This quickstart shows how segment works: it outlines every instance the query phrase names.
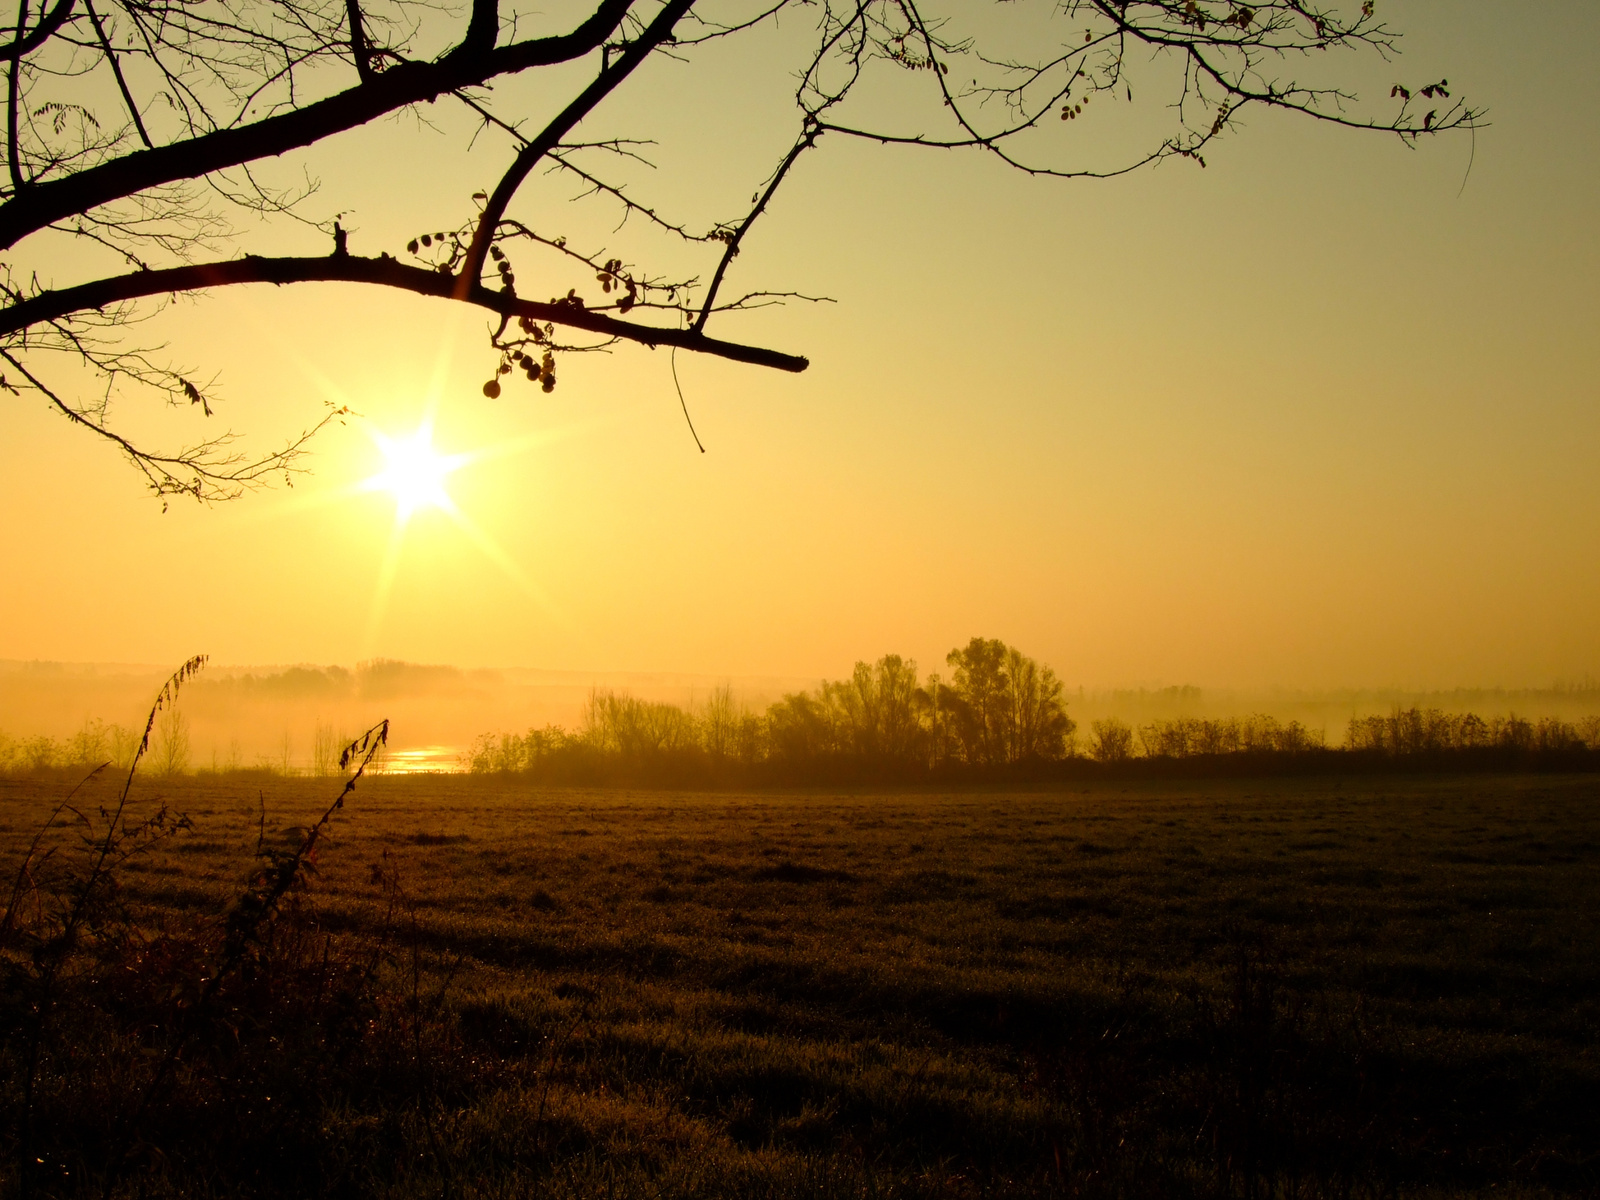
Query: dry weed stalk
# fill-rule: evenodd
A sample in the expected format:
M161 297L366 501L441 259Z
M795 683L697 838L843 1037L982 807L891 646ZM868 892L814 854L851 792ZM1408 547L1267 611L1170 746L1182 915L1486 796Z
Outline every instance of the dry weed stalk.
M25 852L0 917L0 1000L9 1018L0 1051L10 1042L17 1101L15 1186L23 1198L49 1186L39 1135L39 1090L48 1045L62 1037L51 1029L54 1013L127 1023L127 1014L146 1007L149 1026L167 1032L165 1049L142 1087L127 1077L137 1101L127 1120L105 1112L103 1188L108 1195L140 1152L155 1152L140 1134L158 1099L166 1093L184 1050L213 1016L223 985L248 962L284 949L268 946L290 893L300 886L313 865L317 844L388 738L388 721L382 721L345 747L338 761L342 770L354 768L337 797L289 852L257 844L258 868L227 911L218 936L206 920L178 936L149 938L119 899L118 868L163 840L193 827L191 821L162 802L154 813L135 823L129 816L131 788L162 713L171 711L182 687L204 667L206 656L194 656L173 673L158 692L114 805L99 810L97 822L72 804L80 790L111 765L99 764L50 812ZM83 861L68 862L47 839L68 816L82 825ZM75 1061L105 1049L66 1040L61 1081L71 1087ZM173 981L144 998L139 990L165 971ZM328 972L329 946L324 945L317 995ZM369 979L379 966L376 959L358 976ZM134 1055L154 1055L154 1048L140 1047ZM185 974L200 986L182 984Z
M164 803L149 818L130 826L126 819L129 794L141 760L147 753L158 716L175 704L182 686L202 670L207 656L196 655L181 665L162 686L151 709L114 809L99 809L105 832L96 835L92 821L70 803L78 791L111 764L96 766L51 813L31 845L18 872L4 918L0 920L0 952L6 952L4 987L12 995L22 994L24 1051L22 1073L18 1189L22 1196L30 1195L35 1154L35 1097L41 1057L51 1013L57 1003L62 976L73 961L85 928L98 933L103 942L129 937L128 918L114 906L114 869L159 841L191 827L187 816L173 814ZM54 848L39 853L44 838L64 814L70 814L85 826L84 840L90 851L89 866L75 880L69 872L55 894L57 914L53 921L47 912L42 869L55 855ZM31 901L33 920L24 926L16 921L23 900Z
M266 935L281 913L284 898L301 883L313 859L316 845L382 746L387 742L389 723L385 718L343 749L339 761L341 771L360 760L338 795L315 823L307 829L298 846L286 855L265 845L264 837L258 840L257 855L264 863L234 903L225 919L225 939L216 964L194 1004L189 1007L179 1033L170 1043L157 1070L147 1086L131 1126L136 1132L152 1105L168 1081L181 1052L210 1013L221 987L264 942Z

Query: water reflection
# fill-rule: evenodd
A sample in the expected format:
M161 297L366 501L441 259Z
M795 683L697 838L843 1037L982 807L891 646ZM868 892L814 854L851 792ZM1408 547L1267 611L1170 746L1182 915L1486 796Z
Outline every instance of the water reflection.
M429 773L460 773L466 769L461 757L461 748L449 745L430 745L396 750L387 753L381 765L374 763L374 769L389 775L403 775Z

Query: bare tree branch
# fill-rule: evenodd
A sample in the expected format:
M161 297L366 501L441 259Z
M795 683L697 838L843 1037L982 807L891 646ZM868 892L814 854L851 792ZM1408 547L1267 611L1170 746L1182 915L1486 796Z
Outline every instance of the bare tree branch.
M92 0L84 0L85 9L112 71L121 95L140 138L146 148L153 148L153 144L143 122L138 106L131 93L114 50L99 17L94 11Z
M57 0L56 4L36 28L25 33L20 26L12 42L0 48L0 60L14 61L42 45L62 27L71 15L76 0Z
M280 450L251 461L228 450L235 437L228 433L167 455L149 453L70 404L37 377L9 351L0 346L0 355L27 383L42 394L65 418L115 445L144 477L151 490L158 496L186 495L205 502L231 499L274 478L304 471L296 465L317 433L349 414L345 408L332 409L312 427L303 431ZM0 376L0 388L16 392L15 388Z
M540 303L478 285L462 294L455 279L441 272L408 266L388 257L370 258L347 255L301 258L246 258L160 270L141 271L35 295L0 310L0 340L33 326L88 310L97 310L135 299L248 283L356 282L394 288L419 295L463 301L505 317L525 317L649 346L674 346L736 361L794 372L806 370L808 358L709 337L693 329L661 328L622 321L569 303Z
M819 130L815 121L808 118L799 138L774 172L753 208L726 240L726 246L692 327L697 332L703 328L713 309L718 292L732 260L739 253L743 240L754 221L764 212L802 153L815 145Z
M0 356L22 380L131 458L158 492L217 497L285 468L303 443L250 463L232 455L227 434L166 455L145 452L107 424L110 389L142 388L211 413L209 399L183 376L121 340L157 299L238 284L356 283L473 305L496 315L487 340L497 362L484 392L499 395L498 377L518 370L550 392L556 354L632 343L680 348L787 371L805 370L806 358L707 335L713 316L807 296L754 287L724 301L752 231L828 133L886 146L976 151L1032 175L1066 178L1117 176L1174 156L1202 164L1247 108L1275 109L1330 125L1417 140L1482 122L1483 111L1451 97L1447 81L1395 83L1387 98L1363 104L1332 75L1304 82L1293 73L1351 51L1393 62L1399 39L1364 0L1325 7L1307 0L1014 0L1038 22L1011 53L961 30L978 10L946 0L730 0L709 16L710 0L590 0L590 13L566 34L520 36L532 0L472 0L466 23L436 0L22 0L6 46L6 167L0 182L0 249L50 263L101 262L108 251L140 269L56 286L12 281L12 257L0 261ZM764 27L783 35L798 129L773 147L770 169L704 225L669 220L633 174L645 143L608 133L577 132L655 56L692 69L704 47ZM315 181L283 187L265 164L409 109L429 129L419 106L452 96L476 116L470 145L486 130L508 135L496 183L453 214L416 213L408 260L350 255L346 214L314 211ZM526 182L537 169L578 180L577 200L619 205L621 220L703 265L652 271L603 246L576 248L537 211ZM1069 134L1153 78L1163 124L1110 154ZM59 351L107 381L106 398L70 401L45 385L35 357ZM254 230L282 231L292 222L320 229L336 249L329 257L266 257L249 253ZM560 65L558 90L493 87L507 76ZM554 291L548 303L517 295L518 270ZM73 239L87 255L56 259L40 234ZM29 5L50 5L31 29Z
M460 272L458 286L463 292L478 284L491 240L515 192L533 169L570 131L633 72L655 48L670 37L673 27L691 7L695 0L667 0L660 13L640 35L627 44L625 49L537 136L522 147L488 199Z
M401 63L355 88L246 126L222 130L127 155L59 179L37 182L0 205L0 250L52 222L144 190L302 148L405 107L485 82L499 75L571 60L597 50L617 27L633 0L602 0L594 15L569 34L480 51L471 45L471 33L457 49L435 63Z

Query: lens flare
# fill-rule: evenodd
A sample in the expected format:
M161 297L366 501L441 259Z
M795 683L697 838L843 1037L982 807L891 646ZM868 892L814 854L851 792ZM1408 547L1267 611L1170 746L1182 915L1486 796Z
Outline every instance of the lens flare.
M440 453L432 444L433 425L431 415L409 437L391 437L370 426L366 432L385 457L384 468L355 487L358 492L387 492L395 502L394 519L378 570L366 640L369 647L375 645L395 583L411 517L429 509L437 510L548 614L560 620L548 596L526 571L455 504L444 486L450 474L468 465L528 450L547 441L547 437L515 439L491 448L450 455Z
M371 435L385 457L385 469L365 481L364 490L388 492L395 500L398 521L403 524L417 511L432 507L454 514L455 508L444 486L449 475L469 461L471 455L442 455L432 446L432 423L425 423L408 438L394 439L374 430Z

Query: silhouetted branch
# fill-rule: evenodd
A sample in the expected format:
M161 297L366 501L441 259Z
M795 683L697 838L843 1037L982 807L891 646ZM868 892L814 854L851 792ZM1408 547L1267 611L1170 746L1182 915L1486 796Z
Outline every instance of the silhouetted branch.
M351 54L361 83L370 82L375 74L373 62L374 54L366 34L362 12L358 0L346 0L346 7Z
M295 463L314 436L329 424L347 415L347 409L335 408L281 449L258 459L248 459L227 450L236 438L228 433L166 455L147 451L74 406L45 384L9 351L0 346L0 358L11 365L34 389L42 393L65 418L114 444L143 475L152 491L158 496L186 495L205 501L231 499L271 477L296 471ZM16 390L0 375L0 387Z
M515 192L538 163L561 142L568 132L624 81L653 50L670 37L673 27L689 9L695 0L669 0L656 18L536 137L524 145L487 200L459 276L458 288L462 292L478 284L491 241Z
M819 127L809 119L805 124L800 137L776 169L753 207L726 239L726 246L692 327L697 332L703 328L714 307L717 294L732 260L739 253L743 240L752 224L766 209L802 153L815 145Z
M241 127L229 128L119 157L60 179L36 182L0 205L0 249L9 248L29 234L57 220L163 184L196 177L313 144L332 135L367 124L378 117L506 74L571 60L598 49L615 30L633 0L602 0L594 15L569 34L526 41L484 51L471 44L471 33L458 49L433 63L407 62L391 67L367 82L322 100Z
M84 0L85 9L117 84L119 92L142 142L146 148L153 148L153 144L144 124L138 106L131 93L114 50L98 15L94 10L92 0Z
M424 296L459 300L507 317L526 317L649 346L674 346L732 360L794 372L806 370L809 359L768 349L716 339L694 330L651 327L619 320L566 303L541 303L478 285L462 291L453 275L406 265L386 256L375 258L347 255L303 258L268 258L249 256L240 259L152 271L139 271L30 297L0 310L0 338L85 310L99 309L136 299L245 283L357 282L390 287Z
M71 15L75 0L59 0L37 27L25 32L19 28L13 41L0 48L0 60L14 61L42 45L63 26Z
M1450 97L1447 82L1393 86L1388 106L1361 108L1336 79L1301 83L1287 65L1348 49L1391 61L1399 37L1375 16L1371 0L1348 0L1346 15L1305 0L1061 0L1040 16L1057 33L1013 57L961 33L962 6L941 17L918 0L760 0L722 20L693 11L695 0L590 0L592 11L566 34L520 37L518 0L472 0L464 29L421 24L435 0L238 0L222 6L155 0L19 0L6 62L6 180L0 180L0 252L44 231L69 235L95 255L109 249L141 270L60 287L0 285L0 353L51 404L127 452L158 491L220 496L287 463L301 445L249 464L230 456L225 435L167 457L141 451L106 424L106 401L68 401L23 368L40 349L74 353L103 376L211 407L193 386L118 343L137 300L242 283L354 282L469 303L499 316L488 340L499 360L484 393L499 395L498 376L518 370L552 390L555 353L627 342L675 347L790 371L805 369L806 358L705 336L713 315L799 296L791 291L749 290L732 303L721 299L752 230L826 133L887 146L977 150L1032 176L1110 178L1174 156L1200 162L1248 106L1275 108L1341 127L1417 138L1482 123L1482 112ZM793 99L799 126L734 217L696 228L667 218L625 172L646 159L637 140L576 132L655 55L691 64L695 48L769 24L788 33L806 15ZM512 139L495 184L449 220L415 216L420 232L406 248L420 265L348 253L348 229L308 206L315 184L278 191L253 173L262 163L410 109L443 97L459 99L483 125ZM611 201L658 233L707 250L705 268L652 273L602 247L579 251L525 207L524 184L541 167L581 181L578 198ZM1133 96L1133 73L1158 71L1164 127L1102 159L1057 131ZM231 212L309 223L336 241L327 258L237 256L248 245ZM560 276L547 303L519 297L512 255L525 251L558 271L587 270L606 298L578 294L594 285ZM572 64L593 55L529 109L495 81L536 68ZM861 100L860 85L885 73L911 73L923 104L885 107ZM645 310L668 313L676 328L640 322ZM93 106L110 100L120 113L102 126ZM51 5L31 30L33 5ZM413 44L444 48L424 59Z

